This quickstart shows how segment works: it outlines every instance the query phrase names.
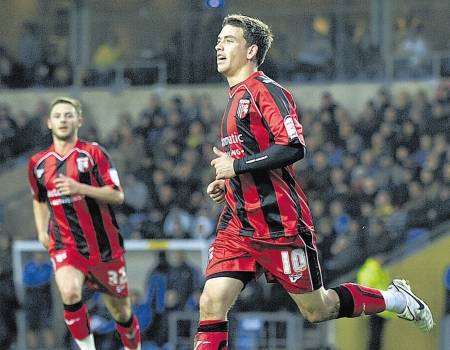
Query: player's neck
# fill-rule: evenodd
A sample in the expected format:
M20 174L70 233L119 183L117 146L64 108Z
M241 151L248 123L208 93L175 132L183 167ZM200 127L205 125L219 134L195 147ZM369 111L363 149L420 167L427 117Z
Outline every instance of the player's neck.
M68 152L74 148L78 140L77 136L74 136L74 137L68 140L62 140L55 137L53 137L53 143L55 152L62 156L65 156Z
M249 65L245 65L234 74L231 76L226 76L229 86L232 87L244 81L252 74L257 71L257 67L253 64Z

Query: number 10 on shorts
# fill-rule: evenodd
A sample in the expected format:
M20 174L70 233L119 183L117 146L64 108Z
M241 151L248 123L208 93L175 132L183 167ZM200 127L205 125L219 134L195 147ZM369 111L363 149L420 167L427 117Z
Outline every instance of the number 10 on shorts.
M294 249L291 251L281 251L281 255L283 267L283 273L289 275L293 273L298 273L304 271L307 267L307 262L304 250L302 249Z

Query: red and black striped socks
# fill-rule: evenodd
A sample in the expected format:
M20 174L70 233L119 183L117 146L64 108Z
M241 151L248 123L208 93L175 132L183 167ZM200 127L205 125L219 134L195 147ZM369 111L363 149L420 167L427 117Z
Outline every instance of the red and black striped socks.
M80 301L76 304L68 305L64 304L64 319L67 326L74 339L80 340L84 339L89 336L90 332L89 323L87 313L87 306Z
M338 318L343 317L356 317L364 315L372 315L384 311L386 307L385 301L383 296L379 290L374 289L356 284L350 283L344 283L337 287L332 288L338 295L340 302L340 306Z
M128 349L138 349L141 340L139 324L137 318L133 315L128 322L122 323L116 322L116 328L120 336L123 345Z

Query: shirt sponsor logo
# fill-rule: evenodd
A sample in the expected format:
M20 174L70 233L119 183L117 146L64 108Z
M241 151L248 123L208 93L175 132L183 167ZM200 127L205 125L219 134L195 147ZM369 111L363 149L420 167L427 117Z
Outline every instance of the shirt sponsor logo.
M250 100L248 99L241 99L239 102L237 110L237 116L241 119L242 119L248 114L250 106Z
M48 198L59 197L62 195L60 191L56 189L51 190L47 191L47 194Z
M245 154L244 150L236 149L232 149L234 150L229 150L231 151L227 153L233 158L241 158L242 155L242 158Z
M54 199L50 201L50 205L54 206L66 204L70 204L81 200L83 199L83 197L79 195L75 195L77 196L66 197Z
M241 134L232 134L221 139L222 148L230 145L243 143L243 135Z
M234 145L239 145L244 143L243 136L242 134L232 134L230 135L225 137L221 139L222 148L223 147L230 146L230 150L227 152L231 157L236 158L240 158L240 157L245 155L245 154L244 150L240 149L232 149L231 146Z

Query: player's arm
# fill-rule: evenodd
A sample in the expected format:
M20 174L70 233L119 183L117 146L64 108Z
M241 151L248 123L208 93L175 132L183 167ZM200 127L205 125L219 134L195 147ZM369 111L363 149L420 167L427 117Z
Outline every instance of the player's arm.
M28 178L31 192L33 196L33 211L35 223L37 231L38 239L43 246L48 249L50 241L48 230L50 215L49 210L47 206L47 196L45 187L39 182L35 172L35 163L31 158L28 164Z
M279 168L290 165L303 158L305 154L305 148L302 144L290 145L282 145L274 144L264 151L239 159L234 159L227 154L215 148L213 150L218 157L211 162L211 165L215 167L216 171L216 179L224 179L231 178L237 175L257 171L265 171Z
M237 175L250 172L271 170L290 165L305 157L305 147L302 145L290 146L292 145L282 145L274 144L264 151L256 154L239 159L235 159L233 163L234 172Z
M219 204L225 202L225 195L226 191L225 180L213 180L207 187L207 193L213 201Z
M36 228L39 242L47 249L48 249L50 241L48 230L49 221L50 215L49 210L46 203L33 199L33 210Z
M112 204L122 204L124 200L124 194L120 188L115 188L109 185L105 185L100 187L93 186L81 183L71 178L61 174L54 181L55 185L59 192L63 195L81 195L86 196L105 203Z
M112 187L107 185L100 187L96 187L84 184L80 184L80 194L84 195L97 200L110 204L122 204L124 201L124 193L120 188L116 189Z
M305 143L302 133L303 129L298 119L296 105L290 93L274 82L264 82L258 87L256 95L256 107L259 111L265 125L272 137L269 147L262 152L245 157L234 162L234 171L238 174L255 171L270 170L278 168L292 164L301 159L305 156Z

